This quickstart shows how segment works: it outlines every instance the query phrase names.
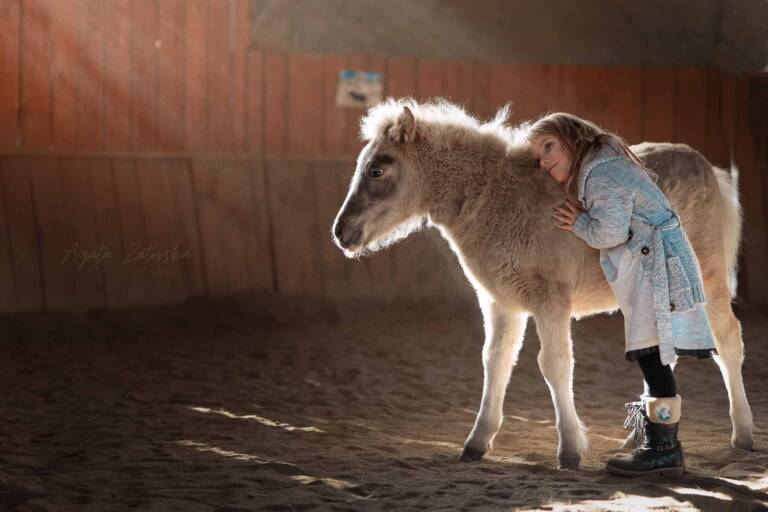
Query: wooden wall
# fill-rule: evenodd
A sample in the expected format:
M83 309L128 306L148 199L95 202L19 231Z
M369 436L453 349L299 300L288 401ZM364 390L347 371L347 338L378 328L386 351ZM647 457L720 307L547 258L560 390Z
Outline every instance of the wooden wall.
M342 69L383 71L387 96L446 97L485 117L512 100L514 121L528 120L548 111L567 110L589 118L635 142L647 140L688 142L720 166L729 165L732 154L739 164L747 216L743 297L766 301L768 283L760 270L766 260L765 177L758 174L748 118L748 78L702 68L658 68L504 64L358 56L266 53L249 47L248 0L10 0L0 3L0 283L0 311L47 309L84 309L173 302L191 295L225 293L252 288L347 297L374 295L390 297L467 296L471 293L448 249L435 233L418 235L372 258L348 262L331 243L330 227L354 168L354 157L363 144L356 138L362 109L338 109L334 104L337 73Z

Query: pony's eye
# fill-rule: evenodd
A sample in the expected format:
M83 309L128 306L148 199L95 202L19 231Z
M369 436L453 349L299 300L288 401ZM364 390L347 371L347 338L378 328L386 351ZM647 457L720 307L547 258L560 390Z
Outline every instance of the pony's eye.
M375 167L370 167L368 171L368 175L373 178L377 178L381 177L384 173L384 172L381 168Z

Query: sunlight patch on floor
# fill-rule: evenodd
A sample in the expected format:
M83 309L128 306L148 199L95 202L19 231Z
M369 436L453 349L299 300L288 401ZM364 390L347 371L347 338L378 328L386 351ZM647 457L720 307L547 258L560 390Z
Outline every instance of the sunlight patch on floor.
M326 433L326 432L315 427L298 427L285 423L276 421L260 416L251 414L247 415L238 415L222 409L213 409L202 407L189 406L187 408L193 411L208 414L218 414L232 419L251 420L255 421L263 425L271 427L281 428L287 431L296 431L320 433Z
M507 419L511 419L519 421L526 422L541 424L550 424L554 423L550 420L534 420L514 415L505 415L504 418Z
M592 500L561 502L553 501L546 504L546 509L559 512L606 510L618 512L634 512L644 510L668 510L672 509L678 512L699 512L698 508L688 501L681 502L671 497L648 497L617 492L609 498L602 500Z
M267 459L263 459L259 457L247 454L224 450L214 446L188 440L176 441L176 444L180 446L191 447L200 452L209 452L226 457L247 462L254 462L262 464L267 464L274 461Z
M483 461L491 462L495 462L503 464L513 464L535 466L541 466L541 462L532 462L519 457L511 456L500 456L489 454L483 455Z
M461 450L463 446L456 443L440 441L432 441L420 440L405 438L394 436L386 436L395 441L400 443L411 444L409 443L419 444L442 447L443 448L447 448L451 450Z
M300 473L301 471L298 467L290 463L270 459L266 459L256 456L222 449L215 446L189 440L181 440L174 443L180 446L191 447L197 451L211 453L240 461L259 464L279 465L293 472ZM355 499L366 498L365 493L360 492L360 486L352 482L335 478L319 477L303 474L286 474L285 476L302 485L322 484L344 492Z
M768 476L763 474L751 473L745 476L741 479L736 479L724 477L716 477L716 478L735 485L748 487L750 490L757 491L763 491L768 490Z
M671 487L670 490L677 493L681 494L692 495L697 495L715 498L726 501L734 501L731 497L725 494L713 491L710 491L699 488Z
M358 487L356 484L343 480L331 478L314 477L307 475L294 475L289 477L303 485L306 485L320 483L327 485L340 490L348 490Z
M589 434L609 441L616 442L619 446L626 440L623 438L615 438L600 434L596 432L594 433L590 432Z
M420 440L388 435L386 437L395 442L406 444L417 444L445 448L457 455L463 450L464 446L456 443L443 441L436 441ZM531 462L521 458L512 456L499 456L490 454L486 454L482 457L484 462L491 462L507 464L517 464L536 465L539 463Z

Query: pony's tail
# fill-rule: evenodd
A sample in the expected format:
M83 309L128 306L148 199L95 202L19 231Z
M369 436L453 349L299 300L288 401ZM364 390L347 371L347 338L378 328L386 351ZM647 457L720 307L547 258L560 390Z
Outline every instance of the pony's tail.
M743 225L743 215L738 194L738 170L734 167L732 176L725 170L713 167L717 180L723 208L723 214L722 233L726 267L728 274L728 283L731 299L735 298L737 285L736 272Z

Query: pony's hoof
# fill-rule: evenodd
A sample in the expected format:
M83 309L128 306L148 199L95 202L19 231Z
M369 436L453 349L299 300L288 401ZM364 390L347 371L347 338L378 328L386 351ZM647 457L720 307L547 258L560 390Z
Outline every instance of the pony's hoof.
M749 438L744 439L736 440L732 440L732 446L749 452L753 451L753 439Z
M574 456L560 456L559 461L558 469L562 470L566 469L571 470L577 470L579 467L581 459L580 455Z
M460 457L460 462L472 462L480 460L483 456L484 452L474 448L467 446L465 446Z

